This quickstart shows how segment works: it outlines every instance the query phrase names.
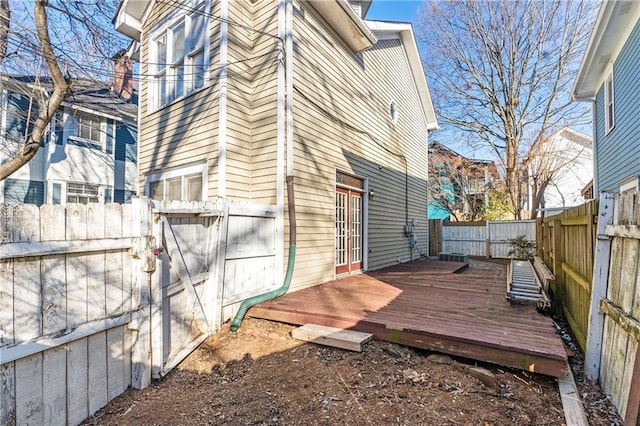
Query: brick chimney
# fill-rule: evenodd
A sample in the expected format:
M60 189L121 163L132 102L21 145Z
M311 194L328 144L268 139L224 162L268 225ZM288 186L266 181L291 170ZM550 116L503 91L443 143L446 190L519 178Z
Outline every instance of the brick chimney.
M112 88L118 95L127 100L131 99L133 92L133 80L132 71L133 67L132 60L126 55L126 50L122 49L117 54L112 57L114 61L114 74Z

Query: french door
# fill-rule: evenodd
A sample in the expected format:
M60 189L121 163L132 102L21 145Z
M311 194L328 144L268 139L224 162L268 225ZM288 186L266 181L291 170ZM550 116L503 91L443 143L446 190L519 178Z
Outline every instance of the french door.
M350 179L358 181L358 186L354 188L350 187L336 187L336 219L335 227L336 233L335 252L336 274L342 274L357 271L362 269L363 261L363 193L362 186L363 182L359 179L349 176Z

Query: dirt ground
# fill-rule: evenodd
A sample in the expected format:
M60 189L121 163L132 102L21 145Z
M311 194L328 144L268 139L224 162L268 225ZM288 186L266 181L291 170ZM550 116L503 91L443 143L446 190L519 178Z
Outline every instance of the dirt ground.
M471 360L458 359L375 340L365 344L362 354L293 340L290 336L293 326L261 320L246 319L238 333L231 333L226 329L206 341L169 375L141 391L129 390L87 421L88 425L315 425L379 425L386 424L425 425L467 424L472 425L561 425L565 421L555 379L520 371L488 365L479 366ZM598 386L585 382L579 389L584 398L590 423L594 425L622 424L608 400L602 394ZM579 357L572 366L580 385L581 365Z

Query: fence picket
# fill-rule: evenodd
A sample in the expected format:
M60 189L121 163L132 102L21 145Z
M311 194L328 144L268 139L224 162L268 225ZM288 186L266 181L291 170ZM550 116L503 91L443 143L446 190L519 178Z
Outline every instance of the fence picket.
M66 295L66 280L65 255L53 255L42 258L41 262L42 272L42 287L43 331L44 335L56 333L66 328L66 314L67 310ZM43 352L43 390L44 424L62 424L66 422L67 413L66 406L66 347L58 347ZM41 241L59 241L65 239L65 210L63 205L45 205L40 208L41 216Z
M43 283L42 288L43 299L42 303L43 313L43 335L55 333L65 329L67 325L66 314L67 310L66 297L66 272L64 255L53 255L42 258L41 262ZM63 205L46 205L41 207L41 241L59 241L65 239L65 211Z
M14 344L14 320L13 316L14 308L14 277L13 266L14 260L0 260L0 305L0 347L6 346ZM11 362L0 365L0 424L10 424L15 423L16 408L15 403L15 362ZM13 228L13 208L3 203L0 207L0 243L12 242L14 238Z
M15 386L16 412L16 424L33 424L35 425L44 424L43 401L42 387L41 385L43 369L42 368L42 354L37 354L15 361L15 368L16 379Z
M66 382L66 346L49 349L43 353L43 394L44 420L43 424L48 425L54 425L65 424L67 415Z

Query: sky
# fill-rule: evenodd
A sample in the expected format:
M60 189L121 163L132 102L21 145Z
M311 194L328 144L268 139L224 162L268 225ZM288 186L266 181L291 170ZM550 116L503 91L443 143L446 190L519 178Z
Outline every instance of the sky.
M401 0L374 0L372 3L368 13L365 19L376 20L401 21L404 22L416 22L417 13L419 8L423 2L414 0L413 1Z
M418 30L417 26L419 10L425 1L423 0L373 0L365 19L372 20L410 22L414 24L414 32ZM463 155L473 158L488 159L494 156L493 152L489 149L483 146L472 149L466 142L455 142L449 137L446 144L450 148ZM438 132L430 135L430 140L438 140ZM421 49L420 42L417 47ZM429 80L428 74L426 79Z

